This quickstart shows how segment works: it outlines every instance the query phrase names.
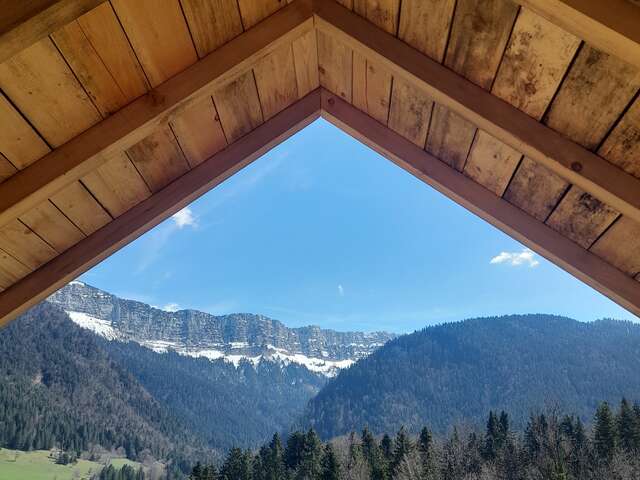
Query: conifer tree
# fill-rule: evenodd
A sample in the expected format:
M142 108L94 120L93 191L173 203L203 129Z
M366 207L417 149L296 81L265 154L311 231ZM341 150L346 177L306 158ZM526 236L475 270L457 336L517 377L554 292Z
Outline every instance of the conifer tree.
M405 457L411 453L414 447L409 436L406 431L404 426L401 427L396 436L394 444L394 448L392 457L391 472L392 476L398 467Z
M251 454L248 452L244 452L238 448L232 448L229 453L220 471L220 480L252 480L252 469Z
M386 432L381 441L381 450L383 455L387 462L387 463L391 463L392 459L393 451L393 444L390 436Z
M321 480L341 480L341 470L339 462L333 447L331 443L327 443L324 449L322 458L321 469Z
M362 445L362 452L371 472L371 480L384 480L387 476L387 463L374 436L366 426L363 430L361 437Z
M433 454L433 438L431 433L426 426L420 432L418 444L418 452L419 450L422 469L422 478L426 480L432 478L435 473L435 468Z
M304 443L300 463L296 477L300 479L309 480L315 480L319 479L321 475L322 445L318 436L314 430L310 429L304 437Z
M616 429L613 415L607 402L603 402L598 408L595 417L594 440L594 445L598 458L604 461L610 461L615 453L616 445Z
M639 447L639 432L638 421L632 407L624 397L621 402L620 408L617 419L618 438L620 442L620 446L625 452L630 453L638 451Z

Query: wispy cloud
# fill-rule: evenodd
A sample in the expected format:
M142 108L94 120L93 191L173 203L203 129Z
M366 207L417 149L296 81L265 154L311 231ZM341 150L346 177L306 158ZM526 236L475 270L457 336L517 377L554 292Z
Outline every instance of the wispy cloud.
M174 214L171 218L179 229L181 229L188 226L195 227L197 226L197 220L192 211L189 207L186 207Z
M344 295L344 289L342 285L340 283L337 287L338 292L339 296L343 297Z
M175 303L176 302L172 302L167 304L162 307L161 306L162 310L169 312L175 312L179 310L180 308L179 304Z
M527 266L531 268L536 267L541 263L536 258L536 254L528 248L524 248L521 252L501 252L490 260L490 264L506 264L512 266Z

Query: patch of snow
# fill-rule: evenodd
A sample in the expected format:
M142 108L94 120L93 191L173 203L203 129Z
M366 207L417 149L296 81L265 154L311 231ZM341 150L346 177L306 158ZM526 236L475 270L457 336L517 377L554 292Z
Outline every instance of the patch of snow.
M322 374L328 377L332 377L336 376L339 370L350 367L355 361L350 359L342 360L330 360L308 357L302 354L287 354L280 352L276 352L271 355L271 357L279 360L286 364L295 363L304 366L310 371Z
M145 341L142 345L152 350L157 353L166 353L170 349L175 350L180 354L180 345L174 342L165 341L159 340L153 341Z
M224 352L217 350L208 349L210 350L188 351L183 353L184 355L196 358L202 357L206 358L210 360L215 360L225 357Z
M82 312L68 311L66 313L68 314L72 321L81 327L92 331L97 334L100 335L109 340L113 340L117 338L117 334L111 325L110 321L99 319Z
M87 285L82 282L74 280L74 281L69 282L68 286L69 285L76 285L81 286L83 287Z
M246 342L229 342L230 347L235 349L236 348L245 348L249 347L249 344Z

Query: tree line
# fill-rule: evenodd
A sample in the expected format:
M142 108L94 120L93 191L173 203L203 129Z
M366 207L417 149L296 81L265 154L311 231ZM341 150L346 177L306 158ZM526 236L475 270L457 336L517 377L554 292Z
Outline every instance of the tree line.
M376 436L368 429L323 443L314 430L292 432L284 442L278 433L257 451L232 448L221 466L197 464L190 475L190 480L600 480L637 480L640 476L640 404L633 405L624 398L615 410L605 401L597 407L592 425L587 428L577 416L552 412L532 414L523 430L517 431L511 427L507 412L489 412L484 430L456 426L446 436L435 436L427 426L417 435L412 435L403 427L394 435Z

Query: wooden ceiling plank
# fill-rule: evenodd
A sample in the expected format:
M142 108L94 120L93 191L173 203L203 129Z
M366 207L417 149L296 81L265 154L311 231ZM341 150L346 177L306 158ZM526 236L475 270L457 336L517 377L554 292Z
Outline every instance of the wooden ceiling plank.
M44 38L57 29L74 20L106 0L60 0L56 1L46 0L16 1L7 0L2 3L2 14L0 18L0 64L21 51Z
M243 32L242 22L237 2L228 0L182 0L181 4L200 59L218 48Z
M22 215L19 219L27 226L50 245L59 253L63 252L86 236L48 200L30 211Z
M0 225L17 217L53 195L66 185L90 173L110 158L133 145L152 133L159 126L165 124L190 105L211 94L217 88L250 69L256 60L268 54L283 44L287 44L313 30L311 3L306 0L297 0L255 27L224 45L188 69L122 109L12 177L0 184Z
M398 37L413 47L439 63L443 61L449 33L451 26L455 4L455 0L403 0L401 6L399 29Z
M319 31L319 38L333 36L332 41L352 48L369 58L378 61L395 75L413 84L440 103L499 140L545 166L569 182L578 186L622 213L640 221L640 181L605 160L573 142L519 110L416 51L403 42L383 33L374 26L331 0L315 0L316 27Z
M622 216L599 238L589 250L624 272L633 277L640 273L640 224L627 217Z
M0 153L0 182L2 182L13 175L18 171L16 168L5 156Z
M16 110L9 102L4 95L0 94L0 124L3 126L0 129L0 152L5 155L10 162L19 169L23 169L48 153L50 149L40 136Z
M189 165L170 127L166 126L160 128L140 142L127 149L127 154L146 182L152 192L156 192L189 170Z
M492 193L466 176L458 172L404 138L329 92L323 92L322 103L322 113L324 118L333 123L445 195L551 261L637 315L640 314L640 283L592 253L586 250L508 202Z
M519 162L522 157L521 153L496 139L484 131L479 130L475 137L464 168L463 172L468 176L498 196L502 196Z
M248 71L215 91L213 95L214 103L218 112L221 124L228 142L232 142L251 131L263 122L263 115L252 70Z
M253 69L257 89L265 120L270 118L294 102L299 98L292 45L284 45L257 62Z
M319 91L315 91L300 100L237 141L193 169L164 188L77 244L42 267L0 293L0 326L6 325L9 321L96 264L193 201L319 117L320 100Z
M352 83L353 51L344 44L335 40L331 34L319 31L317 33L319 76L321 86L335 93L348 101L352 101Z
M37 268L53 258L57 256L57 252L30 229L17 219L15 219L0 228L0 241L2 245L2 249L12 256L25 266L33 270Z
M463 170L469 152L477 129L476 126L451 110L438 103L435 103L430 126L425 147L425 150L459 171Z
M82 184L78 180L55 194L51 199L52 203L59 209L86 235L90 235L111 221L111 217Z
M275 12L287 4L281 0L238 0L243 25L245 30L249 29Z
M514 0L523 6L532 10L539 15L592 45L598 49L622 59L640 68L640 19L640 7L625 0L609 0L605 2L598 0L561 0L557 1L537 0Z
M400 0L353 0L353 11L365 18L380 28L391 34L395 35L397 30L400 5Z
M0 288L5 289L30 273L30 271L27 267L10 255L2 250L0 250Z
M353 105L360 109L382 123L386 125L388 121L390 103L392 80L391 74L383 68L358 53L354 52L353 59L353 78L352 83Z
M430 120L433 107L433 100L422 91L400 78L394 78L390 106L388 126L393 130L422 148L424 148L430 124Z
M315 31L310 31L294 41L292 45L294 57L298 94L301 98L319 87L318 56L316 33Z
M0 87L11 100L29 120L50 145L58 147L100 121L99 113L50 39L46 38L21 52L0 66Z
M606 139L599 149L598 153L612 163L616 165L635 177L640 178L640 96L639 96Z
M191 106L173 119L170 125L187 160L192 167L201 163L227 145L226 139L217 112L213 103L213 98L208 96Z
M576 142L591 150L596 149L615 122L640 88L640 70L611 56L585 45L580 52L544 118L545 124Z
M82 182L91 193L114 219L151 195L149 188L126 154L120 153L86 176L82 178Z
M117 15L120 20L152 87L159 85L196 62L198 58L183 14L178 0L168 0L160 2L156 0L112 0L112 4Z

